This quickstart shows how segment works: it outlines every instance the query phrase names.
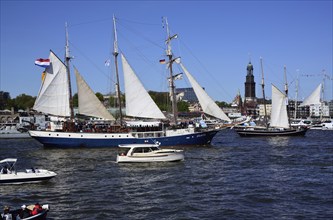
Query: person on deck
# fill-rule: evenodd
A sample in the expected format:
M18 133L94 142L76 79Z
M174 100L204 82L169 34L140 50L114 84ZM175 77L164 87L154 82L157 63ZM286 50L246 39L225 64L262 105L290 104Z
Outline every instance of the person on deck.
M5 220L12 220L12 214L10 212L10 207L9 206L5 206L4 209L3 214L1 214L2 219Z
M43 209L42 208L40 204L38 203L36 203L31 213L31 215L36 215L41 212L42 212Z

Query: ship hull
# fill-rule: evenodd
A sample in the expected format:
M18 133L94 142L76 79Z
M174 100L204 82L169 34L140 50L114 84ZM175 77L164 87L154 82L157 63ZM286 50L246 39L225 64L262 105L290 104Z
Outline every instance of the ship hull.
M306 133L308 129L307 128L297 129L276 130L258 129L250 129L238 128L233 129L242 137L263 137L268 136L266 137L279 136L304 136Z
M98 147L118 147L119 145L130 144L153 144L157 142L162 146L170 146L193 145L207 145L211 143L211 141L218 131L219 130L212 130L208 131L186 134L176 135L171 136L149 137L145 137L141 138L135 137L130 133L80 133L60 132L38 131L29 131L30 136L35 139L46 147L69 148L85 147L89 148Z

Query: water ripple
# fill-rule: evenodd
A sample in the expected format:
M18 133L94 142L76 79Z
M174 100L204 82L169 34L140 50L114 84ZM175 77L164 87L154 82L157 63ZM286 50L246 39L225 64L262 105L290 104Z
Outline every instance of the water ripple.
M114 162L119 149L62 149L44 148L33 140L0 140L0 155L19 158L18 166L24 168L33 166L52 170L58 173L57 177L45 183L18 185L5 185L0 187L0 206L9 205L13 207L36 202L51 204L50 219L333 219L333 213L333 132L310 131L305 137L277 138L240 138L231 129L217 133L211 146L181 147L185 154L185 160L177 163L133 164L118 164Z

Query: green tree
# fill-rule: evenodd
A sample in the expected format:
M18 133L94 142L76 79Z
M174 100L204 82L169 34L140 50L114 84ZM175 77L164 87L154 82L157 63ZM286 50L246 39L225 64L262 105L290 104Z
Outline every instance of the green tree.
M184 101L179 101L177 104L178 111L181 112L189 112L189 103Z
M94 95L96 95L98 99L102 102L104 101L104 96L99 92L98 92Z
M78 95L76 92L73 96L73 107L78 107Z
M12 100L13 102L11 107L14 107L15 110L23 109L24 110L28 108L32 108L34 104L36 97L33 97L29 95L23 94L21 94Z
M161 92L149 91L149 94L160 109L162 111L168 111L168 106L169 94L166 92Z
M231 107L231 104L229 104L223 101L222 102L216 101L216 103L220 108L227 107Z
M10 108L10 104L11 98L9 92L0 91L0 110L2 110Z

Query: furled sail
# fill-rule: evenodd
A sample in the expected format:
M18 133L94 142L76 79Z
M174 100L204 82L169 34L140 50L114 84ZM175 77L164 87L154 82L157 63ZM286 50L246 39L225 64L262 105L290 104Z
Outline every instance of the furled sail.
M202 108L204 112L217 118L227 121L231 121L230 119L223 111L212 99L204 90L193 77L187 70L181 62L180 65L190 82L199 101Z
M322 84L319 84L315 90L299 105L301 106L305 106L315 104L321 104L320 99L321 92L322 86Z
M287 112L287 106L286 106L288 101L286 95L283 93L277 88L272 84L272 102L271 119L270 126L272 127L289 128L289 124Z
M126 99L126 115L128 116L144 118L160 119L164 119L165 117L164 115L150 96L140 81L127 61L123 54L121 54L124 76L125 91Z
M113 116L112 116L101 102L97 97L89 86L84 80L76 68L74 68L76 77L78 94L78 106L79 104L78 110L80 114L111 120L115 120Z
M33 107L34 110L48 114L59 116L70 116L69 95L68 79L66 67L64 63L50 50L49 60L50 58L50 65L45 70L45 77L43 80L40 90Z

